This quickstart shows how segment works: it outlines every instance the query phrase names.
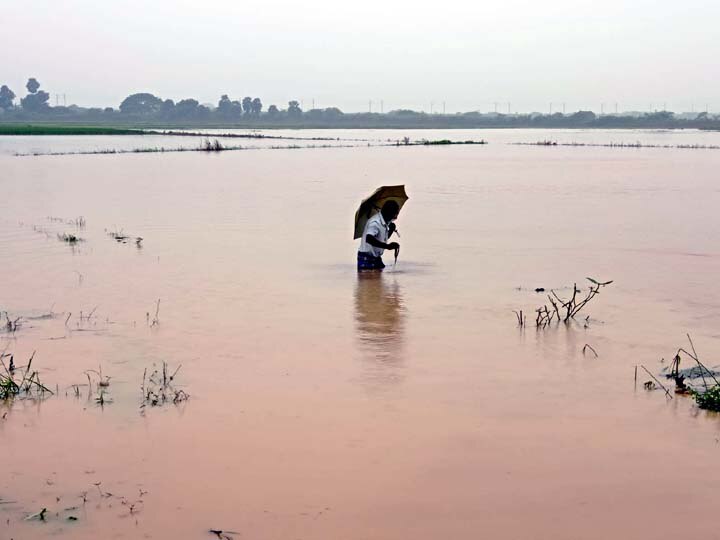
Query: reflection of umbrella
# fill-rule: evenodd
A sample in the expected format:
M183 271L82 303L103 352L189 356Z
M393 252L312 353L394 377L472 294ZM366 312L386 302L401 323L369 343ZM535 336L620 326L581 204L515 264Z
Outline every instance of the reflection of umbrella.
M379 188L371 195L362 201L356 213L355 217L354 240L361 237L368 219L376 213L380 211L385 202L392 200L396 202L401 209L408 198L403 184L397 186L383 186Z

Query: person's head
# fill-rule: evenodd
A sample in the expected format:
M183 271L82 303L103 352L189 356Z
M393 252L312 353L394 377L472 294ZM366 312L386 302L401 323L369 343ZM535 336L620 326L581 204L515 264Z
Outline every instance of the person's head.
M399 207L398 203L392 200L388 200L383 206L381 210L381 213L385 221L388 222L397 218L399 213Z

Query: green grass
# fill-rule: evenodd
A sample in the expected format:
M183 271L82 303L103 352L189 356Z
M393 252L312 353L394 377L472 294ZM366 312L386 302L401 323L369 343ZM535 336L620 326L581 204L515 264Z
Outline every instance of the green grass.
M138 129L134 129L94 126L61 125L43 124L6 124L0 123L0 135L140 135L146 133Z

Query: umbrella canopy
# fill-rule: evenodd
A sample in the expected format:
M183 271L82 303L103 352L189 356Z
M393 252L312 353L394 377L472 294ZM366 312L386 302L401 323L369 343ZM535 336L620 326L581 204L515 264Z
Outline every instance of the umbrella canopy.
M354 240L361 237L368 219L381 210L382 207L386 202L391 200L396 202L401 209L408 199L404 185L398 185L396 186L383 186L376 189L374 193L362 201L355 215Z

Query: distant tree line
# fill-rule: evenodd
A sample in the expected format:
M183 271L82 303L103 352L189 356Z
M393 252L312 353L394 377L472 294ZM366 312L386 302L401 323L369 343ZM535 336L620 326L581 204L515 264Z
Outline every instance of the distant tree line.
M691 117L680 117L668 111L627 115L597 115L591 111L580 111L570 114L557 113L553 114L511 114L471 112L451 114L431 114L405 109L396 110L385 113L346 113L335 107L303 111L299 102L295 100L289 101L284 109L272 103L265 111L261 98L248 96L232 100L228 94L222 95L216 105L201 104L194 98L183 99L176 102L147 93L138 93L127 96L116 108L86 108L75 105L65 106L50 106L50 94L40 88L40 84L35 77L28 79L26 86L27 94L18 101L16 94L6 85L0 86L0 122L82 122L90 124L177 126L297 127L340 128L514 128L528 127L549 128L684 128L720 129L720 116L700 113Z

